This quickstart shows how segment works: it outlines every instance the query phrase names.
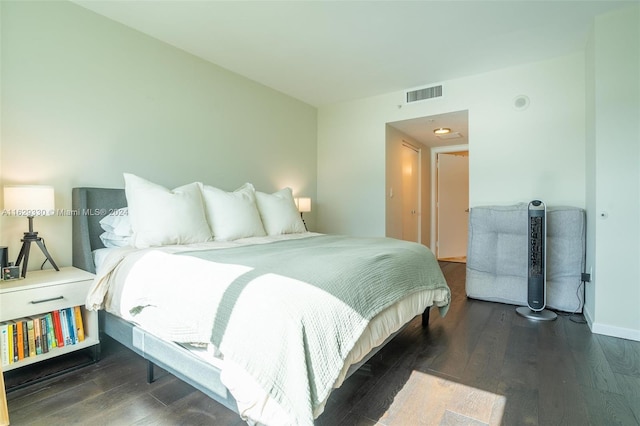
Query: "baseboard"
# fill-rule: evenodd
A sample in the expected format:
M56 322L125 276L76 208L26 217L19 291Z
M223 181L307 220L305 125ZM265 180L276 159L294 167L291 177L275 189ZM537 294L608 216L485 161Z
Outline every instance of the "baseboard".
M590 312L585 305L583 308L583 316L584 316L591 331L593 332L593 325L594 323Z
M597 334L605 335L613 337L626 339L629 340L640 341L640 330L631 329L612 326L596 323L592 320L591 313L587 308L583 309L583 314L592 333Z
M596 323L589 323L590 328L593 333L598 334L605 335L613 337L621 338L629 340L640 341L640 330L625 328L618 327Z

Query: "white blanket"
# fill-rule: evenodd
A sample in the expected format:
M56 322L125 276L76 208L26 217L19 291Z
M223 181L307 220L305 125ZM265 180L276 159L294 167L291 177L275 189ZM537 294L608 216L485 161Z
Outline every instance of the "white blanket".
M124 262L116 256L100 271L87 302L91 308L102 305L106 279L112 274L120 276L126 285L117 286L118 297L106 297L109 305L119 304L119 315L145 324L151 333L170 340L196 342L214 342L225 356L225 365L247 374L280 410L278 423L297 424L313 424L313 418L320 414L331 389L341 382L346 361L372 318L409 294L427 290L437 290L437 306L448 306L449 293L433 255L422 246L387 239L365 240L360 252L340 251L339 259L329 258L354 240L319 238L329 245L317 250L317 237L304 242L269 245L269 249L249 250L249 257L238 263L228 262L246 251L237 249L230 258L218 252L222 260L208 261L192 256L175 256L165 252L186 249L143 250L129 253ZM328 288L317 287L318 265L339 268ZM303 259L292 258L307 245L315 258L321 257L314 271L299 267ZM272 247L285 249L284 262L271 257ZM409 253L410 260L391 259L399 252ZM350 276L351 266L358 263L364 268ZM367 277L364 288L357 284ZM391 286L377 285L388 280ZM355 288L355 296L345 290ZM416 281L417 287L411 287L409 281ZM371 253L372 259L361 260ZM229 383L230 390L238 387Z

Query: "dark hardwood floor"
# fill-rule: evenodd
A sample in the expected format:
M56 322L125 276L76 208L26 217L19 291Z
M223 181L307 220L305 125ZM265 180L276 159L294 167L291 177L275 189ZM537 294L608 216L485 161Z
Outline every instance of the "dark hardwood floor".
M422 329L418 318L333 394L316 425L640 425L640 343L592 334L580 316L561 315L555 322L535 322L518 316L513 306L467 299L464 290L465 264L441 263L442 268L453 293L452 305L445 318L440 318L437 310L432 310L429 329ZM104 338L102 360L94 365L7 393L11 425L243 425L238 416L169 374L163 373L151 386L146 383L146 364L142 359L112 340ZM76 361L72 356L6 374L8 386L27 379L29 375Z

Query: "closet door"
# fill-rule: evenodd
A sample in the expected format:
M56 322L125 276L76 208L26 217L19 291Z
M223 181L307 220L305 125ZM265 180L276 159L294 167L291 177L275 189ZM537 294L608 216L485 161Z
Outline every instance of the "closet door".
M419 197L420 187L419 150L404 143L402 146L402 239L407 241L420 242L419 210L420 196Z

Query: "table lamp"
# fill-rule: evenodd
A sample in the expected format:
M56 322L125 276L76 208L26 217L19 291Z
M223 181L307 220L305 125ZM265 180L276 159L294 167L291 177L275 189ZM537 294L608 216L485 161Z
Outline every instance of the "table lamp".
M15 265L19 267L23 260L21 277L26 277L28 263L31 244L35 242L40 248L55 270L59 271L59 269L49 253L42 238L38 236L38 233L33 231L33 220L35 216L49 216L55 214L54 192L54 188L50 186L38 185L16 185L16 186L4 186L4 211L7 215L16 216L27 216L29 223L29 231L25 232L22 241L22 246Z
M311 199L307 197L297 197L299 198L295 198L295 203L297 208L300 213L302 220L306 230L308 230L306 223L304 220L303 215L304 212L310 212L311 210Z

